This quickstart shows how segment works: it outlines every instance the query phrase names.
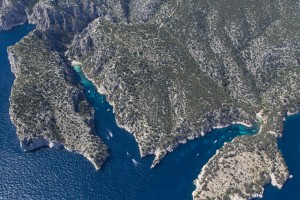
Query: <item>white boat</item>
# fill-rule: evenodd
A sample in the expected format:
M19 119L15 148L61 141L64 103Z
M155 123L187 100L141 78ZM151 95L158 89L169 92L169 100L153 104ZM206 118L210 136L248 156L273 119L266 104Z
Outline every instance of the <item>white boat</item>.
M113 135L111 131L109 130L108 129L108 133L110 137L113 137Z
M197 155L198 158L199 154L199 152Z
M127 156L132 156L128 153L130 152L127 152Z
M111 109L107 109L107 112L111 111L109 110Z
M218 140L215 140L214 143L217 143Z
M135 166L138 166L139 163L134 159L132 159L133 162Z

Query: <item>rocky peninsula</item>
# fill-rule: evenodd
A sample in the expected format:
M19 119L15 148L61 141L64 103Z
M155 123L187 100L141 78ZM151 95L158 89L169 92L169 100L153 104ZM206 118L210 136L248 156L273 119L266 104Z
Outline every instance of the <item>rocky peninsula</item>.
M179 145L187 141L204 135L215 127L225 126L235 123L254 124L257 119L255 114L262 110L263 125L258 135L241 137L225 145L218 152L204 167L195 183L197 187L193 194L194 199L247 199L262 195L264 185L271 183L280 188L288 176L287 166L277 146L277 139L282 136L284 117L289 113L298 113L300 107L299 48L300 18L299 14L300 4L286 0L246 1L233 1L177 0L171 1L153 0L144 1L138 0L126 1L120 0L88 1L34 0L12 1L0 0L0 31L28 21L36 25L36 30L15 46L9 49L12 70L16 76L11 98L11 107L10 112L23 148L29 150L44 146L63 146L86 156L99 168L108 155L107 148L100 138L93 133L93 112L82 94L82 88L75 82L69 58L80 61L85 74L107 98L113 106L118 124L134 135L138 144L142 156L154 154L155 158L151 167L156 166L163 157Z
M67 78L72 75L68 67L56 52L51 51L44 41L39 38L38 32L33 32L16 45L8 49L12 71L16 76L10 100L11 105L10 109L10 113L12 121L17 127L17 132L22 148L26 151L34 150L45 146L57 148L63 147L68 150L76 152L83 155L92 162L96 169L99 169L105 160L109 155L107 147L98 136L94 134L93 126L94 122L93 117L94 112L86 100L81 89L72 83L72 78Z
M177 41L168 32L153 25L115 25L100 19L95 21L80 35L76 36L68 51L70 57L83 61L83 69L88 78L93 81L101 93L105 94L109 102L113 105L119 126L123 127L134 135L139 145L141 156L155 154L155 159L152 168L170 151L177 147L180 143L184 143L189 139L201 136L208 132L215 126L226 125L236 122L245 122L249 124L255 123L255 116L254 109L247 105L236 102L229 96L210 78L202 74L195 61L189 54L187 48L181 45L176 46ZM183 66L189 66L188 71Z
M256 197L262 197L264 189L263 185L270 183L280 189L288 178L289 174L287 167L281 153L278 149L276 135L270 135L267 128L268 120L263 110L258 115L261 124L259 134L252 136L243 136L235 139L231 142L224 145L209 161L203 168L197 180L194 182L197 188L193 193L193 199L200 199L250 199Z

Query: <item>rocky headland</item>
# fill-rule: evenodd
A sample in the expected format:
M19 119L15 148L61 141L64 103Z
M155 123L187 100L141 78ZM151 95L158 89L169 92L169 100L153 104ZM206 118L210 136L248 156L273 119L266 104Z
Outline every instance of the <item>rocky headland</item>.
M264 189L263 186L270 183L274 186L280 189L288 178L289 174L287 167L281 153L278 149L276 135L269 134L268 129L268 119L266 114L263 110L258 114L258 118L260 125L259 133L253 136L243 136L236 138L231 142L224 145L208 162L203 168L197 180L194 182L197 188L193 193L193 199L223 199L227 200L232 199L245 199L245 200L257 197L262 197Z
M106 95L109 102L113 105L119 126L123 127L135 136L142 156L152 154L156 155L152 168L165 156L167 152L171 151L180 144L209 132L215 126L222 126L237 122L255 123L255 110L246 103L242 105L229 96L209 77L202 74L195 61L188 52L187 48L182 45L166 31L152 24L142 25L117 25L98 19L88 26L80 35L76 36L68 51L70 57L82 61L85 74L98 88L100 92Z
M108 155L107 148L93 132L93 112L82 94L82 88L72 80L72 72L68 58L80 61L85 74L107 98L113 106L118 124L133 134L137 141L142 156L154 154L153 168L169 152L187 140L202 136L215 127L225 126L235 123L254 124L257 119L255 114L262 110L263 123L260 131L257 135L240 137L222 147L217 153L204 167L195 183L197 187L193 194L194 199L246 199L261 195L265 184L271 183L280 188L289 175L283 158L277 146L277 140L282 134L284 117L289 113L298 113L300 106L299 45L300 22L299 3L284 0L250 1L208 1L182 0L168 1L157 0L149 1L131 0L82 1L38 0L10 1L0 0L0 30L8 29L26 21L36 24L36 30L15 46L9 49L12 70L16 76L11 98L11 107L10 112L23 148L29 150L41 146L64 146L68 149L81 153L100 166Z
M44 41L40 39L38 32L33 32L13 47L9 48L9 58L12 70L16 77L10 99L11 106L10 113L12 121L16 126L18 135L22 148L26 151L34 150L45 146L57 148L63 147L68 150L76 152L83 155L91 161L98 170L109 155L107 147L94 132L93 127L94 121L93 117L94 113L92 108L85 99L82 89L72 83L72 78L67 79L66 77L71 76L71 69L68 68L58 53L51 51Z

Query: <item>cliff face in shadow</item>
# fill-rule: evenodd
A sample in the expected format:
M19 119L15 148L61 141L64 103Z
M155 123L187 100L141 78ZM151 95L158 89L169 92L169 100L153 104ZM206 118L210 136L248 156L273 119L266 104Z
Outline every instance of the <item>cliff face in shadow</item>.
M4 0L0 0L0 30L8 30L17 25L22 24L27 21L27 17L26 10L25 1L16 1Z

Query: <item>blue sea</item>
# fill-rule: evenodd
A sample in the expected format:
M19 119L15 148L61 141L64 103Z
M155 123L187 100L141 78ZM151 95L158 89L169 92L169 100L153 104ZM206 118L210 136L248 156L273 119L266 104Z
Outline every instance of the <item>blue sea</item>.
M9 98L14 77L10 71L10 67L7 57L6 48L14 44L31 31L35 27L26 24L9 31L0 32L0 128L0 199L64 199L137 200L154 200L158 199L175 200L192 200L192 191L196 188L193 184L203 166L225 142L229 142L235 137L246 134L255 134L257 127L248 128L238 125L233 125L227 128L215 130L204 137L188 142L167 155L156 168L150 169L153 156L141 158L136 142L131 134L120 128L116 124L112 108L106 101L105 96L98 94L94 86L84 76L78 67L78 74L85 89L85 93L89 101L95 110L95 122L96 132L108 146L111 156L100 171L95 171L94 167L83 156L60 149L43 149L29 153L25 153L21 150L14 125L10 122L9 113ZM285 126L284 137L279 143L290 170L294 178L287 181L281 191L267 185L264 199L299 199L300 195L300 174L300 116L295 116L287 119Z

